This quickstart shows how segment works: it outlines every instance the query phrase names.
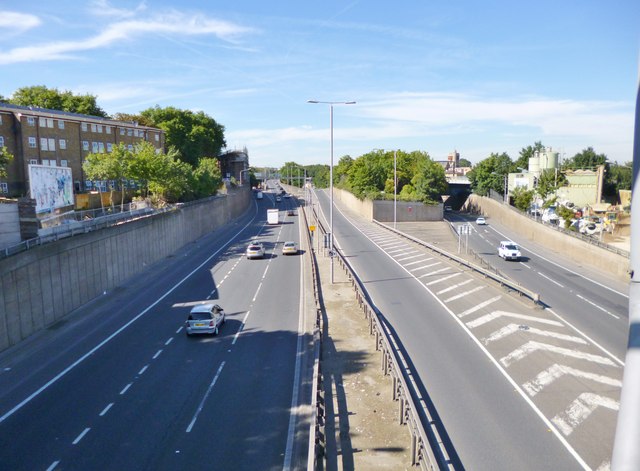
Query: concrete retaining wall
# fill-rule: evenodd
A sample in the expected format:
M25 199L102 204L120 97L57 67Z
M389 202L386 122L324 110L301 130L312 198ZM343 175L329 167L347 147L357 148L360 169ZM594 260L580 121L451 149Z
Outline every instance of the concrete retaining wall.
M351 193L334 187L334 198L351 210L370 220L374 219L381 222L392 222L394 219L394 202L386 200L360 200ZM396 221L401 222L430 221L438 221L442 220L443 210L443 204L433 205L425 205L419 202L410 202L398 201L396 211Z
M8 348L41 329L49 326L102 293L124 283L129 278L143 271L150 265L172 254L185 245L201 237L242 214L253 200L249 189L240 189L225 196L188 204L176 210L98 231L72 237L31 249L0 261L0 351Z
M628 282L629 278L628 271L630 267L629 259L599 247L569 236L542 224L531 220L511 208L489 198L471 195L466 203L470 209L488 217L508 227L525 238L531 240L552 250L562 254L576 262L610 274L623 281Z

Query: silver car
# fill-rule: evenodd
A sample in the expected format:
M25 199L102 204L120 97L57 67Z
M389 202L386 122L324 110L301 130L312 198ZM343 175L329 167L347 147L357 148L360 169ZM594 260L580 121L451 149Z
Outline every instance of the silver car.
M246 255L247 259L260 258L264 258L265 254L265 250L263 244L258 242L254 242L249 244L246 251Z
M185 324L186 334L189 336L195 334L208 334L217 335L221 326L225 323L226 319L225 313L222 307L216 304L210 303L196 305L192 308Z

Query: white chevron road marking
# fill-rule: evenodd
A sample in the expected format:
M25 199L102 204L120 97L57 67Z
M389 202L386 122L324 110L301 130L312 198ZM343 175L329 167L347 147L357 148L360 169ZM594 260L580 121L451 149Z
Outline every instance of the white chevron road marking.
M520 325L512 323L494 332L489 336L482 340L485 345L492 342L502 339L517 332L521 332L529 334L534 334L538 335L576 343L584 344L588 343L584 339L574 336L548 331L543 330L532 327L527 328L526 330L522 330Z
M468 309L462 313L458 314L458 317L464 317L477 311L501 299L500 295L497 296L478 304L478 305Z
M538 342L534 341L530 341L513 351L508 355L500 359L500 362L506 367L519 360L533 353L540 351L544 351L584 360L610 366L616 366L614 362L608 358L598 355L578 351Z
M580 370L564 365L555 364L538 374L535 379L523 384L523 387L527 392L532 397L559 378L563 376L568 375L582 379L585 379L619 388L623 385L621 381L613 378L584 371Z
M508 317L533 322L537 322L549 325L558 326L563 326L561 322L536 317L532 316L502 311L495 311L465 324L470 328L474 328L490 322L494 320L498 319L502 317Z
M618 412L619 407L619 403L613 399L592 393L581 393L578 397L564 412L555 416L552 421L560 430L566 436L570 435L576 427L586 420L589 416L594 411L599 407L604 407Z

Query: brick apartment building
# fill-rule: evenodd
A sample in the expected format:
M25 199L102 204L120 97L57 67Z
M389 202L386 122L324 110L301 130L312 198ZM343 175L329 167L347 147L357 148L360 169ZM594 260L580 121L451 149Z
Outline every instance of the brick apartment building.
M16 197L29 195L29 164L38 165L70 167L74 184L74 193L80 193L94 189L95 182L85 180L82 164L89 153L111 152L113 146L123 143L130 148L142 141L148 141L158 149L164 149L165 143L164 130L143 126L133 122L125 122L92 116L0 103L0 147L4 146L15 157L7 168L8 177L0 179L0 196ZM106 191L106 181L97 183Z

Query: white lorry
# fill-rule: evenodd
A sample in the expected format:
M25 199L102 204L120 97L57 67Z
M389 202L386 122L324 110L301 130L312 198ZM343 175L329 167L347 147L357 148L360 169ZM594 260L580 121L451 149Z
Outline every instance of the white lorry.
M279 210L277 209L268 209L267 212L267 224L271 225L274 224L279 224Z

